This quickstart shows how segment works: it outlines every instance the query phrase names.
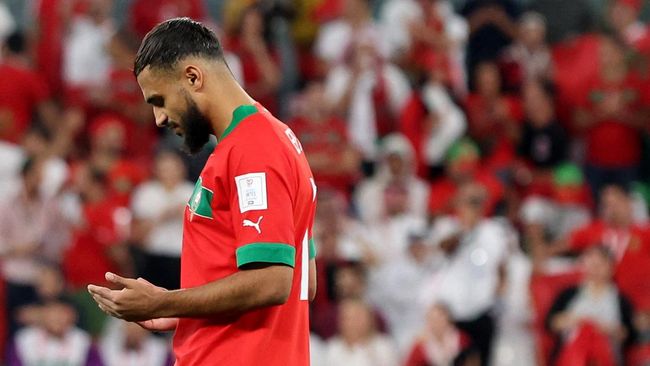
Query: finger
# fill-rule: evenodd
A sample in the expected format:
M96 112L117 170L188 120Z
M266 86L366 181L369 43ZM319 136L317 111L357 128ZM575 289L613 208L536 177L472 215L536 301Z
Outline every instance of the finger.
M111 300L97 295L93 295L93 300L99 304L104 305L102 306L107 307L112 311L118 312L119 308L118 304L112 300Z
M110 316L112 316L116 318L121 318L121 316L116 312L112 310L108 307L99 302L98 303L98 307L105 313Z
M104 287L92 285L88 285L88 290L93 296L97 296L110 300L114 300L114 291Z
M116 284L121 285L125 288L129 288L133 287L134 283L137 283L137 280L122 277L118 275L111 272L107 272L105 275L106 280L112 283Z

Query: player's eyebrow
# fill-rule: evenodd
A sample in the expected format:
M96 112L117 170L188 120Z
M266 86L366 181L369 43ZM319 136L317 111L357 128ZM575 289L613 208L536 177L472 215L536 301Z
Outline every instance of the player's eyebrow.
M150 96L146 99L146 101L147 103L157 107L163 107L164 105L164 99L161 95L155 94Z

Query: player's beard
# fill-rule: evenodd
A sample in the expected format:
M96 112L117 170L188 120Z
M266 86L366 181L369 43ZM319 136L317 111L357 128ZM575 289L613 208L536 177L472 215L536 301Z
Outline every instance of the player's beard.
M198 108L197 104L188 95L184 95L187 103L187 110L182 115L180 119L184 130L184 149L191 155L197 154L209 140L212 129L210 121Z

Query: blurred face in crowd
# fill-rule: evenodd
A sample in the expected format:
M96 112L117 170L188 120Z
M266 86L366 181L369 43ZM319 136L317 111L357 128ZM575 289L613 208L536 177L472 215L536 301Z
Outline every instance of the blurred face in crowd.
M638 14L638 10L631 6L621 1L613 1L609 10L608 15L608 19L612 27L617 30L622 31L628 26L632 24L637 20Z
M554 115L554 110L553 101L549 95L545 91L539 82L531 80L524 85L523 96L524 94L524 105L526 113L528 119L535 128L542 128L548 125L553 121Z
M614 186L607 186L602 191L600 196L601 214L604 221L611 225L628 225L632 220L632 210L630 198L628 196L621 188Z
M135 323L131 322L121 322L124 330L124 344L127 349L139 349L147 338L149 334L149 332Z
M343 0L343 4L342 13L345 18L352 19L357 19L361 17L365 17L369 11L369 0Z
M172 188L184 181L186 173L186 169L181 159L175 153L169 152L163 152L157 157L155 165L155 174L159 181L166 187Z
M384 201L386 214L390 217L404 213L408 210L408 192L406 188L402 184L394 183L385 188L384 195Z
M408 252L411 258L417 263L421 263L425 262L429 254L429 248L425 242L423 238L413 238L409 244L408 248Z
M519 33L520 39L524 46L530 49L533 49L545 45L546 30L546 26L543 19L540 15L532 14L525 14L519 26Z
M45 305L43 309L43 326L48 333L53 336L58 337L64 336L66 332L72 328L76 319L76 312L71 306L64 303L56 302L52 302Z
M368 305L360 300L345 300L340 303L339 308L338 324L340 336L348 343L353 344L360 343L368 339L374 333L375 327L373 315Z
M483 186L477 183L467 183L460 187L457 193L455 205L456 209L456 213L462 225L466 227L470 227L477 223L483 216L486 198L486 192Z
M111 0L91 0L87 2L88 8L87 15L92 18L95 22L100 23L106 20L110 17L112 9L113 3Z
M263 34L264 26L264 21L261 13L256 9L252 8L245 11L242 18L241 28L241 32L242 36L260 36Z
M303 93L302 106L302 114L308 117L311 122L324 122L326 117L329 115L330 111L325 94L325 89L322 82L314 81L309 84Z
M185 149L192 154L197 154L209 140L212 129L209 119L199 108L197 104L183 84L187 76L180 72L165 70L153 70L148 66L137 77L147 103L153 106L153 110L156 121L157 127L167 127L177 135L183 137ZM179 74L184 79L178 80Z
M500 94L501 84L499 69L494 63L485 62L478 65L476 69L476 84L477 90L480 95L491 97L497 96Z
M56 298L62 294L64 290L64 279L61 272L56 267L50 266L43 266L38 275L36 286L36 290L39 296L43 300L47 299L51 300Z
M24 136L22 141L22 145L28 155L33 156L42 156L47 150L49 144L46 138L40 133L36 131L28 131Z
M121 124L117 121L110 121L102 122L102 126L93 133L92 140L92 144L94 152L102 152L112 154L119 154L124 150L126 142L126 132Z
M26 192L31 196L37 195L43 179L44 171L44 161L37 159L33 163L33 164L23 175L23 181L24 187Z
M603 37L600 43L600 62L601 66L605 71L609 68L615 68L620 67L625 65L625 50L623 46L611 38L609 37Z
M447 164L447 171L451 179L457 182L461 182L471 178L479 167L480 161L480 156L474 149L466 149L457 157L450 159Z
M408 175L409 171L409 163L406 157L397 153L390 153L386 159L386 163L392 176L396 178L401 177Z
M353 266L343 266L336 271L335 282L336 295L338 300L351 299L357 299L362 298L365 293L366 287L366 283L363 274L360 269L356 268Z
M434 304L431 308L427 314L427 329L434 335L442 335L446 332L453 328L448 310L442 305L438 304Z
M585 279L587 281L603 284L611 281L613 272L613 260L607 249L600 247L593 247L586 251L581 258Z

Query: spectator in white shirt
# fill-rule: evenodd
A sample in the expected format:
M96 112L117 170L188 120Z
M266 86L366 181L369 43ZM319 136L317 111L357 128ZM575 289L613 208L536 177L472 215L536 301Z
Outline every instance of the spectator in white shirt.
M479 353L482 365L489 364L495 330L495 320L492 312L499 300L500 294L503 290L505 277L505 262L507 251L507 239L503 226L494 220L484 218L486 193L483 187L473 182L460 187L456 199L456 230L447 230L447 235L438 236L440 249L444 252L445 262L442 267L431 280L428 289L424 293L425 297L432 296L427 301L446 303L457 326L471 337Z
M16 330L15 318L13 312L22 305L32 302L36 299L35 286L40 267L38 261L45 260L59 263L67 238L68 226L62 215L59 202L56 198L46 197L40 192L44 171L44 160L28 159L24 164L21 171L22 183L18 192L10 196L0 207L0 263L2 270L2 275L6 282L8 319L10 323L10 333Z
M467 91L464 67L465 48L469 32L469 27L466 20L454 12L453 6L449 0L389 0L383 5L380 16L384 36L389 46L390 57L394 62L401 64L406 61L409 68L415 68L414 71L421 72L426 70L426 64L431 62L432 56L438 58L443 64L447 65L447 73L446 78L452 90L459 96L464 95Z
M169 151L163 151L156 157L155 168L155 179L144 183L137 189L133 196L132 207L135 221L134 226L134 238L142 243L144 252L144 267L141 271L142 277L148 278L153 284L170 289L179 288L180 260L182 237L182 228L184 208L192 192L193 188L191 184L185 180L186 170L181 159L176 153Z
M377 282L368 295L371 302L385 317L388 327L395 340L401 354L405 355L422 326L422 320L425 316L426 308L420 302L416 301L425 281L434 273L435 264L431 255L431 247L423 234L410 235L407 253L402 259L392 262L380 270L375 277Z
M361 300L350 300L343 301L340 305L338 325L339 325L339 335L328 341L325 353L325 366L395 366L399 364L396 350L389 338L377 333L374 318L370 307Z
M114 26L111 17L112 1L102 0L93 0L88 2L87 12L75 15L70 23L69 31L64 42L63 57L63 78L68 87L78 91L101 90L108 80L110 69L110 58L107 50L107 46L114 31Z
M396 131L398 117L410 94L410 86L407 78L399 68L388 62L381 56L371 42L367 40L361 40L352 44L344 63L340 63L328 73L326 81L326 96L328 100L348 123L348 132L351 142L361 153L363 160L369 164L376 160L378 151L376 141L390 133Z
M108 327L108 331L100 341L98 346L102 361L104 366L170 366L173 364L171 355L169 351L169 347L163 339L155 336L135 323L112 319L114 324Z
M341 0L343 6L340 17L322 26L319 31L315 44L315 54L323 63L326 69L341 63L359 41L370 42L377 53L384 57L388 56L388 44L384 39L379 25L375 23L372 17L370 4L370 0Z
M429 197L429 187L427 183L415 175L415 158L413 148L409 140L400 134L391 134L382 140L381 151L381 161L374 176L363 181L359 184L353 199L360 218L365 224L374 223L386 216L385 193L386 187L397 182L405 188L407 196L406 211L414 216L425 219Z

